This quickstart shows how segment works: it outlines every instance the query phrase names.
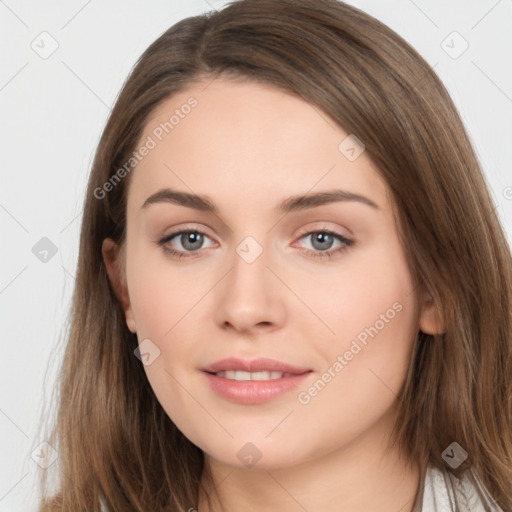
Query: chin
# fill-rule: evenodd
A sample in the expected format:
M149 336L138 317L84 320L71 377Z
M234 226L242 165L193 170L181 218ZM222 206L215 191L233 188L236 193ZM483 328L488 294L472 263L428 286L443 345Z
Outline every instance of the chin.
M222 443L222 446L198 446L204 451L206 455L222 464L228 465L239 469L264 470L276 470L288 468L300 464L313 457L313 453L310 457L300 453L300 443L293 445L292 443L286 444L282 440L274 439L278 442L271 442L263 437L261 439L248 435L242 440L233 439L226 443Z

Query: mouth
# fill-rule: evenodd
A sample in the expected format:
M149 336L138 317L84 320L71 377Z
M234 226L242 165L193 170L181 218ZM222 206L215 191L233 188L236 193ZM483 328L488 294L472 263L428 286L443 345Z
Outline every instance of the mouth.
M230 380L243 381L247 381L251 380L256 381L266 381L271 380L280 379L284 377L292 377L298 375L289 372L273 371L268 371L250 372L238 370L225 370L227 371L211 372L207 372L218 377L222 377Z
M202 371L214 374L224 372L223 376L234 379L237 375L229 372L235 372L239 374L241 380L249 380L248 374L257 376L254 380L260 380L261 374L265 374L265 380L276 378L281 378L283 374L298 375L312 370L308 368L295 366L291 364L268 358L260 358L251 360L247 360L232 357L220 360L203 368Z
M267 402L298 387L312 371L311 369L298 367L280 361L263 358L252 360L245 360L234 358L219 360L211 365L201 369L206 378L211 389L220 397L239 404L254 405Z

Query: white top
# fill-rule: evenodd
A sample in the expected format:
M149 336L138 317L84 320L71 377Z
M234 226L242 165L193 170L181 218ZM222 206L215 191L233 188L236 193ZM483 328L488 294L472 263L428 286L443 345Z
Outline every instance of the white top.
M427 469L423 487L420 491L422 498L420 495L419 502L412 512L504 512L494 501L485 488L475 472L471 470L471 474L475 480L476 484L472 482L469 475L466 472L460 480L448 471L444 472L433 466L429 466ZM455 505L454 498L455 493L457 496L458 506Z

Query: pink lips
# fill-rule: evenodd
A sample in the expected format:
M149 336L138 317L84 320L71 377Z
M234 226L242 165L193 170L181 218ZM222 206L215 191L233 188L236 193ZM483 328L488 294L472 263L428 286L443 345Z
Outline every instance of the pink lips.
M214 373L221 371L232 370L237 370L250 372L267 371L280 371L284 373L302 374L311 370L308 368L300 368L275 360L266 358L262 358L251 360L244 360L236 358L226 358L218 361L206 367L202 368L203 371Z
M298 367L272 359L263 358L252 360L245 360L234 358L228 358L216 362L201 369L207 379L212 390L224 398L237 403L249 405L264 403L278 396L299 386L313 370ZM293 375L284 376L280 378L268 380L253 380L239 381L215 375L216 372L223 372L228 370L250 372L277 371Z

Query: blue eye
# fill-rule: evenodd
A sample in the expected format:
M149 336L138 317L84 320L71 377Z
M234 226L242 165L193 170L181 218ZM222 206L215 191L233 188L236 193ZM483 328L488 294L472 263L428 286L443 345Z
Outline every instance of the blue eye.
M201 248L206 238L211 240L205 233L195 230L182 230L168 235L157 242L162 248L165 253L177 258L188 257L195 256ZM310 236L314 249L306 249L306 253L314 257L330 257L335 254L338 254L348 249L354 242L333 231L323 229L318 231L311 231L301 236L301 240ZM176 238L180 243L184 250L176 249L168 244ZM335 249L331 249L335 239L341 244Z
M158 245L162 246L165 253L175 256L179 258L192 256L192 254L185 254L188 252L197 252L197 250L201 248L205 237L209 238L204 232L189 230L183 230L171 234L158 241ZM180 242L185 251L177 250L167 245L165 245L176 237Z
M307 253L314 257L330 257L336 254L338 254L344 251L353 244L353 241L335 232L326 229L318 231L311 231L302 236L301 239L311 237L311 241L314 248L319 250L313 250L307 249ZM341 243L336 249L332 250L331 249L334 239Z

